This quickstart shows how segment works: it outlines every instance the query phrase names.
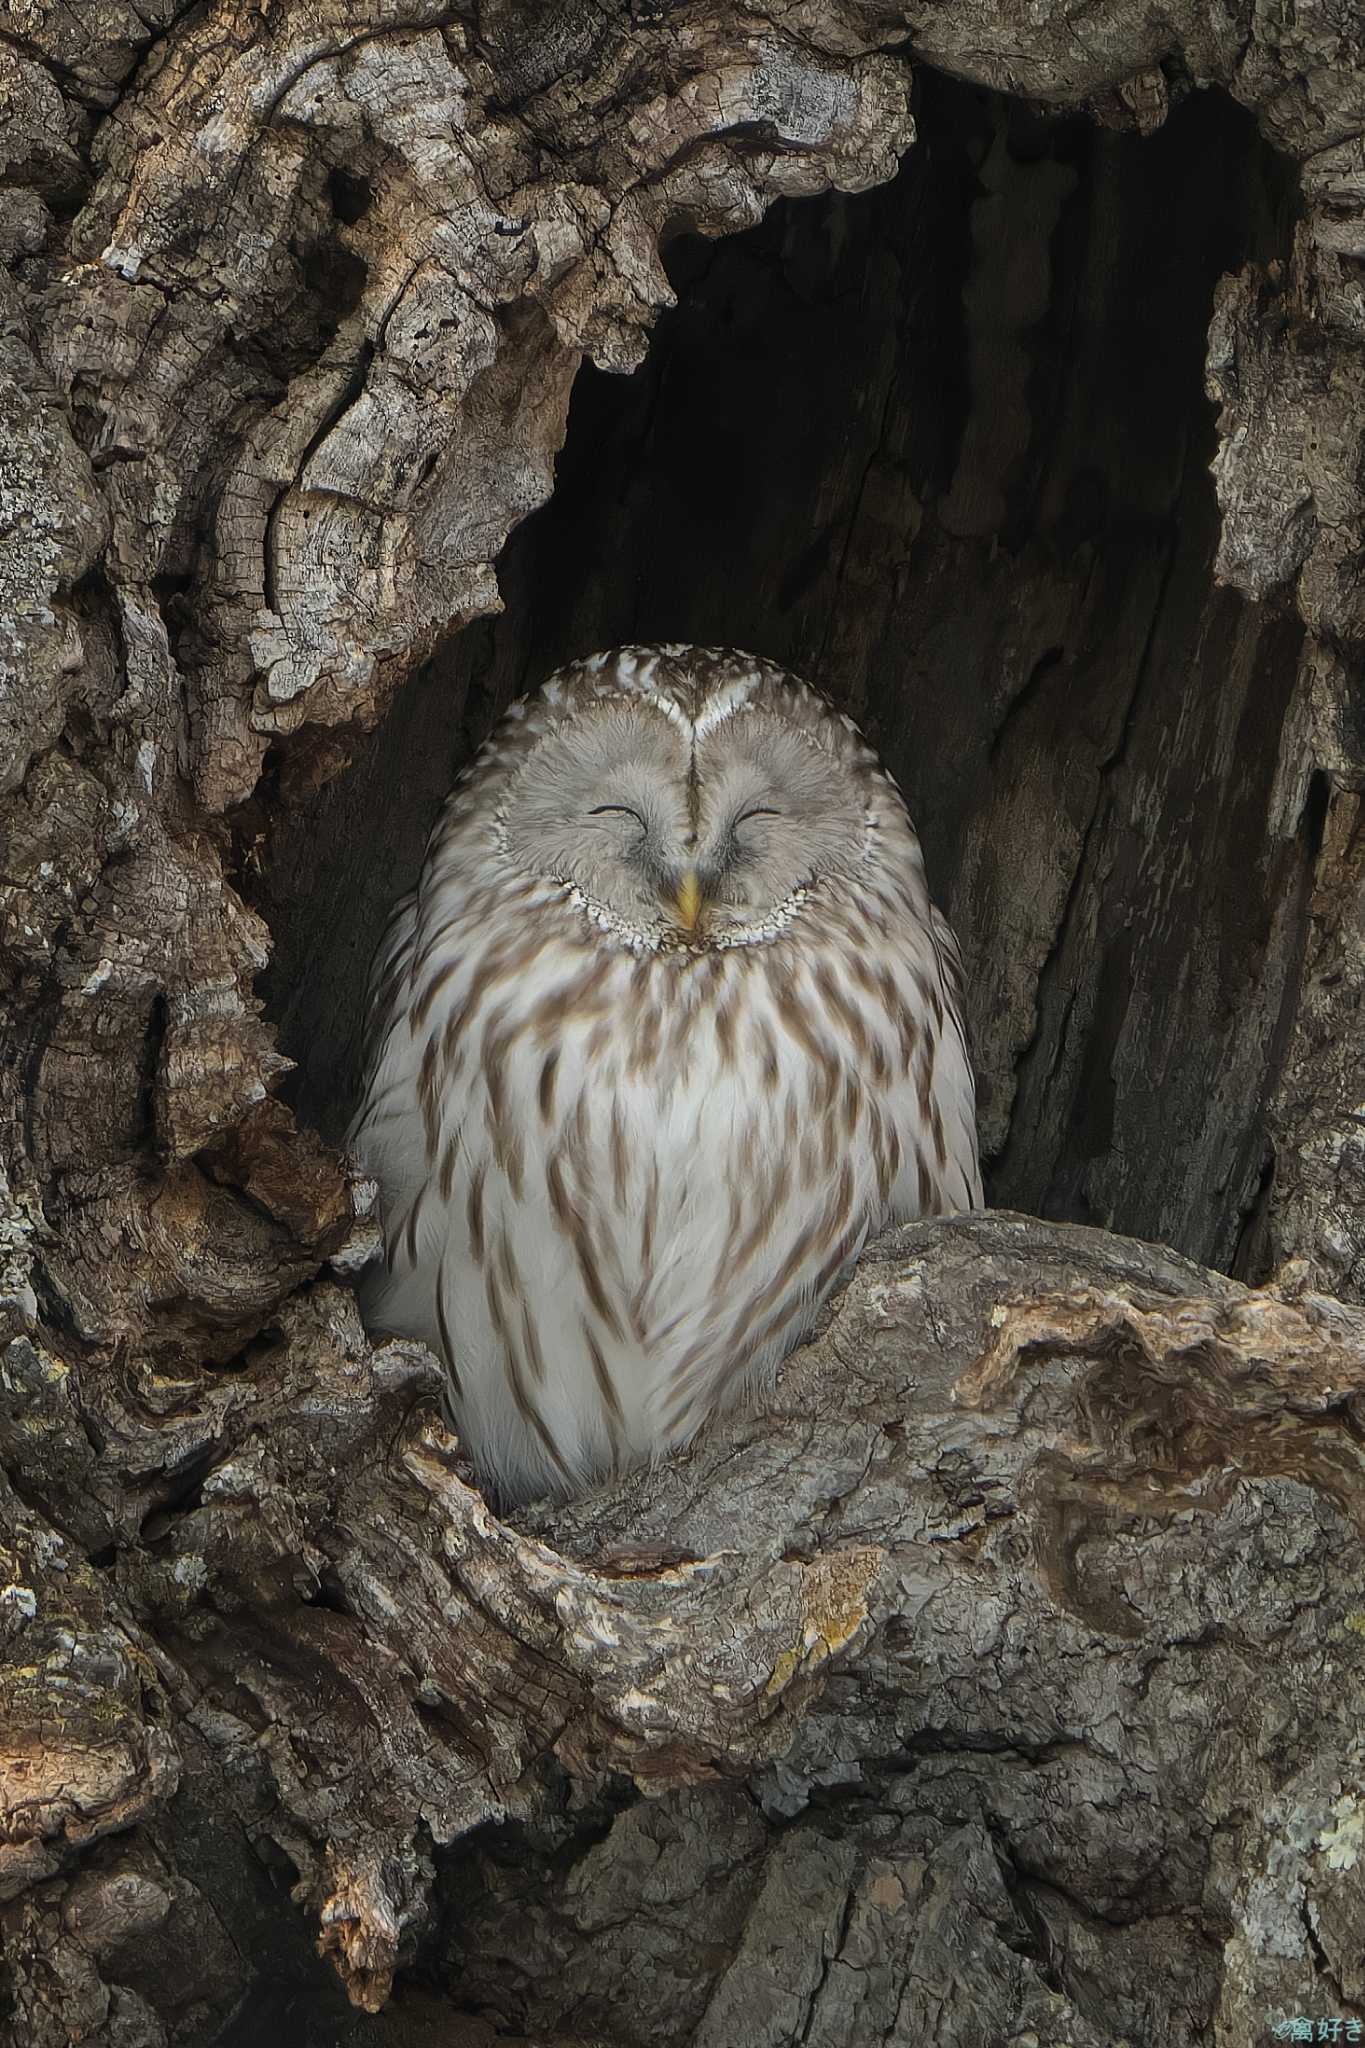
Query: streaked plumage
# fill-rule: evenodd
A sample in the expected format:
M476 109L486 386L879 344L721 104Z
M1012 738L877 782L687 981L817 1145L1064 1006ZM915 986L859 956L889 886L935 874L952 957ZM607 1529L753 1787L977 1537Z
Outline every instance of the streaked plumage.
M398 905L374 965L366 1084L351 1143L379 1184L387 1256L365 1296L370 1325L420 1336L447 1360L453 1418L481 1472L507 1499L565 1491L685 1442L710 1413L772 1374L867 1239L892 1222L980 1204L973 1083L963 1035L957 943L927 894L919 845L899 793L851 722L774 664L729 651L671 646L623 649L570 666L510 712L458 782L431 836L417 890Z

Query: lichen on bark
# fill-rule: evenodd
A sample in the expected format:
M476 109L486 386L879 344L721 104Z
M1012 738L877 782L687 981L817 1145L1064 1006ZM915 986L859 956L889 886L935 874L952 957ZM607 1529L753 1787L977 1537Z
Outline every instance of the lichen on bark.
M1353 1694L1361 1632L1362 1154L1360 835L1365 40L1349 11L1047 6L810 0L780 6L382 5L31 3L0 40L0 948L5 1024L0 1040L0 1906L6 2029L14 2041L156 2048L306 2026L318 2042L436 2037L543 2039L1242 2043L1280 2014L1362 2009ZM368 1192L280 1097L287 1066L259 996L285 829L407 691L433 647L500 604L496 567L510 531L549 495L579 365L629 371L673 295L660 246L752 227L772 202L885 182L915 140L914 79L923 66L1146 135L1197 85L1232 94L1299 177L1291 243L1219 285L1206 365L1217 416L1218 571L1301 647L1263 808L1270 840L1297 837L1302 896L1262 936L1276 996L1268 1117L1274 1158L1243 1245L1261 1290L1120 1237L1001 1215L915 1230L873 1251L763 1415L738 1418L670 1465L552 1516L497 1519L437 1419L432 1359L364 1336L348 1279L375 1241ZM914 547L921 508L884 458L858 498L889 559ZM961 269L989 313L996 159ZM989 442L992 398L968 362L970 429ZM1015 993L1026 1006L1046 971L1046 942Z

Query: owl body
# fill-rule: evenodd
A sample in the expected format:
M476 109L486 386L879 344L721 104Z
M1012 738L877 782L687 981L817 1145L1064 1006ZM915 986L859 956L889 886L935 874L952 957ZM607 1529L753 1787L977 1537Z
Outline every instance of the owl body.
M398 907L375 966L366 1088L351 1143L379 1184L386 1258L365 1292L370 1325L421 1336L448 1364L453 1418L480 1470L507 1500L569 1491L684 1443L711 1413L770 1378L868 1238L892 1222L979 1203L973 1085L960 1018L956 943L928 898L917 840L899 795L849 721L780 669L719 649L624 649L563 670L536 699L516 705L454 790L432 835L417 892Z

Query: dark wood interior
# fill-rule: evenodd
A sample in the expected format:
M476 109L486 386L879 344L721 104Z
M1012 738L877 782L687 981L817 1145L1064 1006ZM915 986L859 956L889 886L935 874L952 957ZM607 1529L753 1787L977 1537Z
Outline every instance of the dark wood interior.
M381 730L356 742L353 767L291 811L252 890L278 941L265 993L298 1070L291 1083L300 1114L337 1137L349 1114L363 973L390 900L413 880L439 798L508 700L572 656L637 638L728 642L777 658L821 685L859 718L900 780L924 841L932 885L960 931L968 965L990 1195L995 1203L1157 1238L1215 1266L1254 1265L1252 1221L1270 1169L1263 1111L1289 1025L1319 807L1284 795L1279 765L1302 628L1293 615L1215 586L1214 412L1203 391L1203 343L1218 276L1289 247L1295 186L1246 115L1217 93L1192 95L1152 139L1112 132L922 74L918 141L895 183L864 195L778 205L757 230L714 244L680 234L668 252L678 302L633 378L580 371L553 500L514 534L499 568L506 612L460 634L402 691Z

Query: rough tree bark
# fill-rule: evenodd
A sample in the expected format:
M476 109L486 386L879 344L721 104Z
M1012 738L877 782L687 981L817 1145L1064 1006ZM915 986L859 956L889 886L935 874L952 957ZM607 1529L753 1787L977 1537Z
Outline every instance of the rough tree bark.
M1365 1633L1365 914L1365 717L1365 33L1351 8L825 0L770 7L150 4L24 2L0 35L0 944L5 982L0 1180L0 2027L22 2044L306 2041L1250 2043L1289 2015L1365 2015L1362 1769L1353 1711ZM801 297L865 310L841 425L805 431L801 397L843 326L795 340L780 472L708 483L752 573L680 549L691 623L791 658L859 709L904 770L970 949L996 1195L1043 1211L920 1228L874 1249L763 1415L738 1419L670 1466L552 1516L493 1517L435 1417L435 1365L415 1347L367 1345L346 1279L374 1242L365 1197L333 1151L354 956L428 805L506 694L562 653L682 614L627 579L631 550L704 522L705 496L649 527L689 421L732 405L745 337ZM549 493L579 363L631 370L671 298L668 247L695 311L615 414L587 371L561 501L511 543L506 626L451 632L495 611L506 536ZM907 183L825 214L823 253L787 218L712 265L686 239L755 228L770 202L890 182L908 150ZM1194 313L1217 413L1144 364ZM1169 1239L1204 1263L1082 1226L1087 1218ZM677 395L700 344L712 358L695 412ZM1145 304L1146 343L1104 360ZM270 1016L254 991L280 934Z

